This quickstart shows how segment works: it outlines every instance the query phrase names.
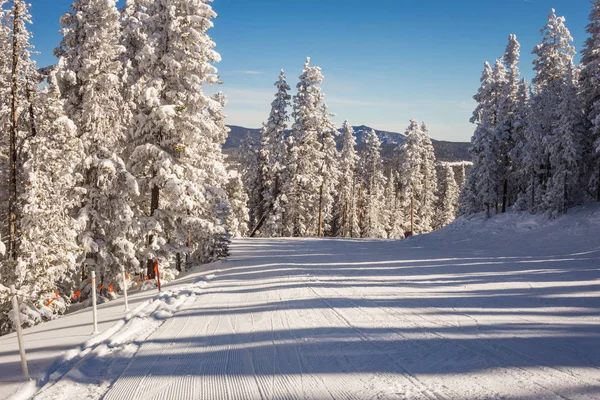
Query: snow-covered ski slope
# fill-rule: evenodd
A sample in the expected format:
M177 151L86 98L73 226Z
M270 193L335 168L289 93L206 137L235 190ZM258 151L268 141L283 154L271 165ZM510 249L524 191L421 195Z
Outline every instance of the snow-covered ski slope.
M554 222L523 214L508 214L485 221L479 216L459 220L439 232L402 241L314 239L247 239L234 241L231 258L195 275L203 280L172 286L172 291L143 304L96 344L91 344L51 375L35 399L306 399L600 399L600 206L577 208Z

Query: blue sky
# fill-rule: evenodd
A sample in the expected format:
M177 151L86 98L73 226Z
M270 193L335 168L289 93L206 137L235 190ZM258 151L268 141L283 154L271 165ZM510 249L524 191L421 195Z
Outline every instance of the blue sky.
M379 129L404 132L410 118L428 121L434 138L444 140L469 141L474 127L469 122L474 105L472 98L478 87L484 60L492 62L503 54L509 33L516 33L522 47L521 71L530 80L532 76L531 51L541 38L540 33L550 9L554 7L559 15L564 15L579 52L586 38L585 29L590 8L590 0L373 0L369 2L354 0L215 0L212 5L219 15L210 33L224 59L218 66L223 84L218 87L230 98L227 110L229 124L256 127L267 117L274 92L273 85L281 68L285 69L290 86L295 87L306 56L311 56L313 64L322 67L325 78L323 88L330 111L336 114L335 121L339 124L346 118L354 125L365 124ZM53 63L52 50L60 41L59 16L68 10L72 0L32 0L34 43L41 54L37 57L39 66Z

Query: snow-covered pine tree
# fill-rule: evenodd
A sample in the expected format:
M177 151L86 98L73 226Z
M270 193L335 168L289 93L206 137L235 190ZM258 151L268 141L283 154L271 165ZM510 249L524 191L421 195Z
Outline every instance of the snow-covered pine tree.
M497 60L493 70L487 61L484 65L484 69L481 79L481 85L474 97L478 104L471 119L472 123L477 125L471 141L472 145L471 151L473 166L469 172L466 185L461 195L459 214L472 214L485 210L487 216L491 215L491 210L497 208L499 197L498 156L500 152L499 143L495 134L498 124L498 106L506 80L506 70L501 60Z
M520 54L520 45L515 35L510 35L504 58L504 62L506 69L506 81L499 90L499 98L497 116L497 127L495 131L495 139L498 145L497 164L498 183L501 197L502 212L505 212L508 205L513 204L517 196L514 192L515 182L511 182L510 178L513 171L514 163L511 157L515 144L516 130L520 128L517 120L518 116L519 99L518 96L520 85L520 74L518 66Z
M533 189L534 198L532 211L539 211L541 206L544 211L550 209L554 211L560 209L565 211L562 204L558 205L551 198L556 199L557 189L550 187L558 184L564 189L563 177L552 179L553 175L563 169L561 165L565 160L559 160L551 152L562 145L578 146L578 142L562 137L571 134L567 132L577 124L578 115L561 115L561 112L576 111L567 106L561 107L563 93L576 93L564 86L573 85L572 73L574 69L573 60L575 50L571 43L573 39L565 25L565 17L557 17L553 8L542 31L542 43L536 46L532 53L537 56L534 62L534 69L537 73L534 79L535 91L532 101L532 115L530 120L531 134L531 142L542 144L534 155L528 155L533 162L541 166L539 177ZM571 156L578 152L574 148L569 150L563 149ZM554 193L547 196L549 189Z
M8 16L9 32L9 75L10 99L8 169L9 173L8 208L8 256L13 261L17 261L19 254L19 233L22 204L19 198L24 191L22 184L22 164L27 157L29 137L35 136L35 127L33 119L34 109L33 98L38 80L35 63L31 58L33 50L31 43L31 34L28 29L28 25L32 23L28 4L23 0L14 0ZM16 271L17 278L14 282L19 282L19 277L24 272L18 267Z
M319 236L319 196L323 181L320 171L323 165L322 143L320 142L321 106L324 96L319 85L323 82L323 76L319 67L310 65L310 58L307 58L297 88L298 92L293 99L293 114L295 121L293 128L294 144L296 156L291 188L292 192L285 195L289 200L286 212L292 214L288 210L293 209L294 219L294 236Z
M321 179L321 184L319 188L318 219L318 236L332 236L337 227L333 226L334 218L333 211L335 195L337 191L340 173L339 168L339 155L335 138L338 134L337 128L331 119L332 115L328 111L328 106L324 102L321 106L319 115L320 119L318 130L318 139L321 146L321 156L319 172Z
M560 213L566 213L569 207L579 204L583 201L583 194L581 187L579 169L581 162L581 147L584 116L578 94L578 85L571 68L561 87L562 91L557 109L559 118L552 135L545 136L545 143L546 151L549 155L549 160L552 167L552 174L548 182L548 186L545 197L545 209L549 211L554 218Z
M439 204L436 224L438 229L451 223L456 218L459 192L459 187L456 182L454 171L451 164L447 163L441 163L439 169Z
M2 92L5 96L1 101L0 118L7 134L2 136L2 176L4 177L1 191L3 199L8 201L3 204L2 214L6 217L4 226L8 241L6 257L0 265L0 277L2 281L14 284L19 288L26 287L37 279L30 274L30 267L21 259L23 204L23 196L27 189L26 175L23 170L23 165L30 157L30 141L36 134L36 105L35 101L38 79L35 63L31 58L33 51L31 43L31 34L27 28L31 21L29 5L23 0L13 0L10 9L2 9L2 26L0 37L4 61L0 65ZM10 308L9 298L0 299L0 334L13 327L7 315ZM25 303L21 309L23 316L23 325L31 325L38 322L34 317L30 321L24 313L29 309ZM3 1L0 6L5 7Z
M228 197L230 208L230 212L227 218L228 231L232 237L245 237L248 233L248 224L249 218L247 205L248 201L248 197L245 191L242 180L239 173L236 171L229 171L229 181L227 187Z
M281 188L280 205L282 209L282 236L287 237L295 236L297 232L296 228L298 217L298 210L297 206L298 198L298 183L295 178L299 159L299 148L293 134L286 138L285 144L286 150L286 168L283 182Z
M582 69L580 77L581 100L585 115L585 132L582 138L581 148L582 154L582 180L588 185L596 200L600 202L600 0L594 0L592 4L587 31L589 35L581 52L581 59Z
M139 66L140 61L139 57L143 54L142 51L148 40L147 32L144 25L148 19L147 9L153 0L126 0L125 6L121 10L121 24L122 28L121 43L124 49L121 57L123 69L122 68L123 98L125 103L124 116L124 121L129 129L134 111L136 107L136 101L140 93L134 91L141 89L140 80L147 80L148 76L144 72Z
M51 80L49 88L44 90L40 98L40 111L36 118L36 134L29 142L28 160L23 165L26 190L22 196L23 204L21 230L22 237L19 255L19 263L23 272L21 289L30 294L35 300L25 301L28 309L25 321L28 325L50 319L54 313L62 314L70 302L74 287L78 284L79 260L81 253L77 240L77 224L72 211L80 206L82 193L78 186L83 182L83 178L77 171L85 155L81 141L77 136L77 129L74 123L64 114L63 105L57 85Z
M420 127L415 119L411 121L406 133L406 142L399 147L398 162L399 184L401 192L401 208L405 217L405 231L411 231L411 216L413 216L412 232L416 234L427 233L434 229L435 219L435 206L437 202L437 174L435 168L436 160L427 125L423 123Z
M398 148L398 163L399 183L402 203L401 205L403 213L406 218L404 229L406 232L410 232L412 227L412 233L425 233L417 211L421 208L421 198L419 194L421 193L424 180L423 171L421 167L422 161L421 140L422 138L420 128L416 120L411 120L410 124L405 133L406 137L405 143ZM411 226L411 215L413 218L413 226Z
M63 38L55 53L59 58L57 69L57 78L60 90L65 100L66 115L77 125L79 136L83 144L86 157L79 170L84 179L86 194L79 213L79 220L84 227L78 238L86 253L85 265L99 272L99 282L105 283L105 287L120 281L121 265L131 270L138 266L135 251L134 212L131 199L138 194L137 182L127 170L121 156L125 138L121 73L122 69L121 60L123 48L120 44L121 27L119 21L120 16L114 0L76 0L71 7L72 11L61 18ZM105 290L104 295L111 296L115 295ZM82 278L87 275L84 269Z
M282 223L283 205L281 199L282 187L286 172L286 141L285 132L288 127L287 123L289 119L287 112L291 97L289 93L290 88L285 79L285 72L281 70L278 80L275 84L277 91L275 98L271 105L270 115L261 132L261 159L265 164L259 168L262 175L263 189L262 198L265 217L264 225L261 229L263 236L282 236Z
M0 0L0 56L0 93L0 124L3 132L9 132L10 100L10 71L11 69L9 53L11 48L9 38L10 34L9 21L10 12L4 7L9 0ZM0 220L4 222L0 225L0 234L3 241L7 241L9 237L9 217L8 213L10 172L9 157L9 135L0 135ZM4 246L6 251L8 247L8 241ZM2 277L2 268L0 268L0 280Z
M463 162L459 162L454 165L454 169L455 179L460 192L466 182L467 169L471 167L470 162L464 161Z
M435 226L435 207L437 203L437 196L438 186L437 175L435 167L436 163L436 158L433 146L430 137L430 133L427 124L423 121L420 131L421 137L420 141L421 153L421 167L423 180L422 184L421 203L421 207L418 211L421 224L421 228L423 232L428 232L433 230Z
M205 262L221 256L225 253L225 219L228 212L226 194L227 175L221 148L227 134L222 111L225 102L223 95L208 96L203 93L203 85L219 83L217 71L212 64L220 61L220 56L214 49L215 44L206 32L211 28L216 14L206 0L155 0L146 9L147 17L143 24L147 40L138 57L138 90L131 137L132 151L128 162L140 185L138 208L143 212L140 218L143 236L147 237L148 245L141 254L144 259L163 258L161 265L180 267L182 253L189 255L191 261Z
M492 69L489 63L485 61L483 71L480 80L481 84L476 95L473 97L478 104L471 118L470 122L477 125L471 140L471 148L469 149L473 166L469 171L466 178L466 182L459 198L459 215L470 215L484 210L483 198L479 185L482 174L484 160L484 149L485 143L489 134L489 118L493 84Z
M510 174L510 178L513 184L517 198L515 202L516 208L520 210L529 209L530 205L528 204L530 197L526 192L532 181L532 176L536 176L537 172L531 169L527 158L529 150L529 129L528 127L530 115L530 87L524 78L520 80L517 96L517 103L514 121L514 130L513 139L514 145L511 151L510 156L512 163L512 169Z
M399 239L404 238L404 216L403 211L400 206L401 203L399 194L398 181L398 174L396 171L390 170L386 182L385 195L384 193L385 201L381 211L385 224L385 228L388 239Z
M356 197L357 191L357 169L359 158L356 149L356 139L354 135L354 130L347 120L342 124L341 141L341 148L339 168L340 168L340 177L338 185L337 198L337 212L338 228L336 236L353 238L359 236Z
M259 147L254 138L248 132L240 145L240 156L241 178L245 189L248 195L248 205L249 221L248 221L250 232L256 227L258 222L261 217L257 212L262 195L260 192L261 186L260 181L261 177L259 173L260 172L258 155L259 151Z

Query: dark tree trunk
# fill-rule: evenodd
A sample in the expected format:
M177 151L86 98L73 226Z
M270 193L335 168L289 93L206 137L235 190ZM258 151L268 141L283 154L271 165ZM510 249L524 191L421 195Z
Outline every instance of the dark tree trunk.
M13 19L12 59L12 67L11 108L10 150L10 170L9 205L9 256L12 260L16 260L17 256L17 164L17 153L18 105L18 81L19 67L20 45L18 38L20 31L19 27L21 16L21 11L17 2L13 7L14 14Z
M598 169L597 186L597 201L600 202L600 164L599 162Z
M502 208L501 212L504 213L506 212L508 192L508 180L506 179L504 180L503 189Z
M319 196L319 206L318 225L318 237L322 237L323 235L323 183L320 187Z
M150 216L154 216L155 212L159 207L160 194L160 190L158 186L153 185L151 193ZM153 280L155 275L153 268L153 259L150 257L147 261L147 268L148 276ZM155 236L151 233L148 237L148 249L151 246Z

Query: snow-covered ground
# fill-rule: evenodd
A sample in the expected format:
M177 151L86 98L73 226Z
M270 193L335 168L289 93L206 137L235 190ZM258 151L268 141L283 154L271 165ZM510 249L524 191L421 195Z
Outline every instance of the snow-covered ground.
M30 357L45 353L46 369L52 373L44 378L35 399L89 398L122 399L305 399L600 399L600 206L575 209L552 223L528 214L507 214L487 221L478 216L460 220L438 232L403 241L314 239L247 239L234 241L231 258L189 276L158 297L140 293L137 308L124 319L118 304L104 306L114 321L106 320L100 337L81 336L78 349L72 350L71 330L85 336L72 322L75 314L26 331ZM18 355L14 338L0 338L0 381L16 380L19 373ZM0 397L8 397L17 387L0 383ZM21 385L17 396L27 396L29 387ZM52 365L50 355L67 351ZM54 339L45 344L44 331ZM79 324L89 327L81 315Z

